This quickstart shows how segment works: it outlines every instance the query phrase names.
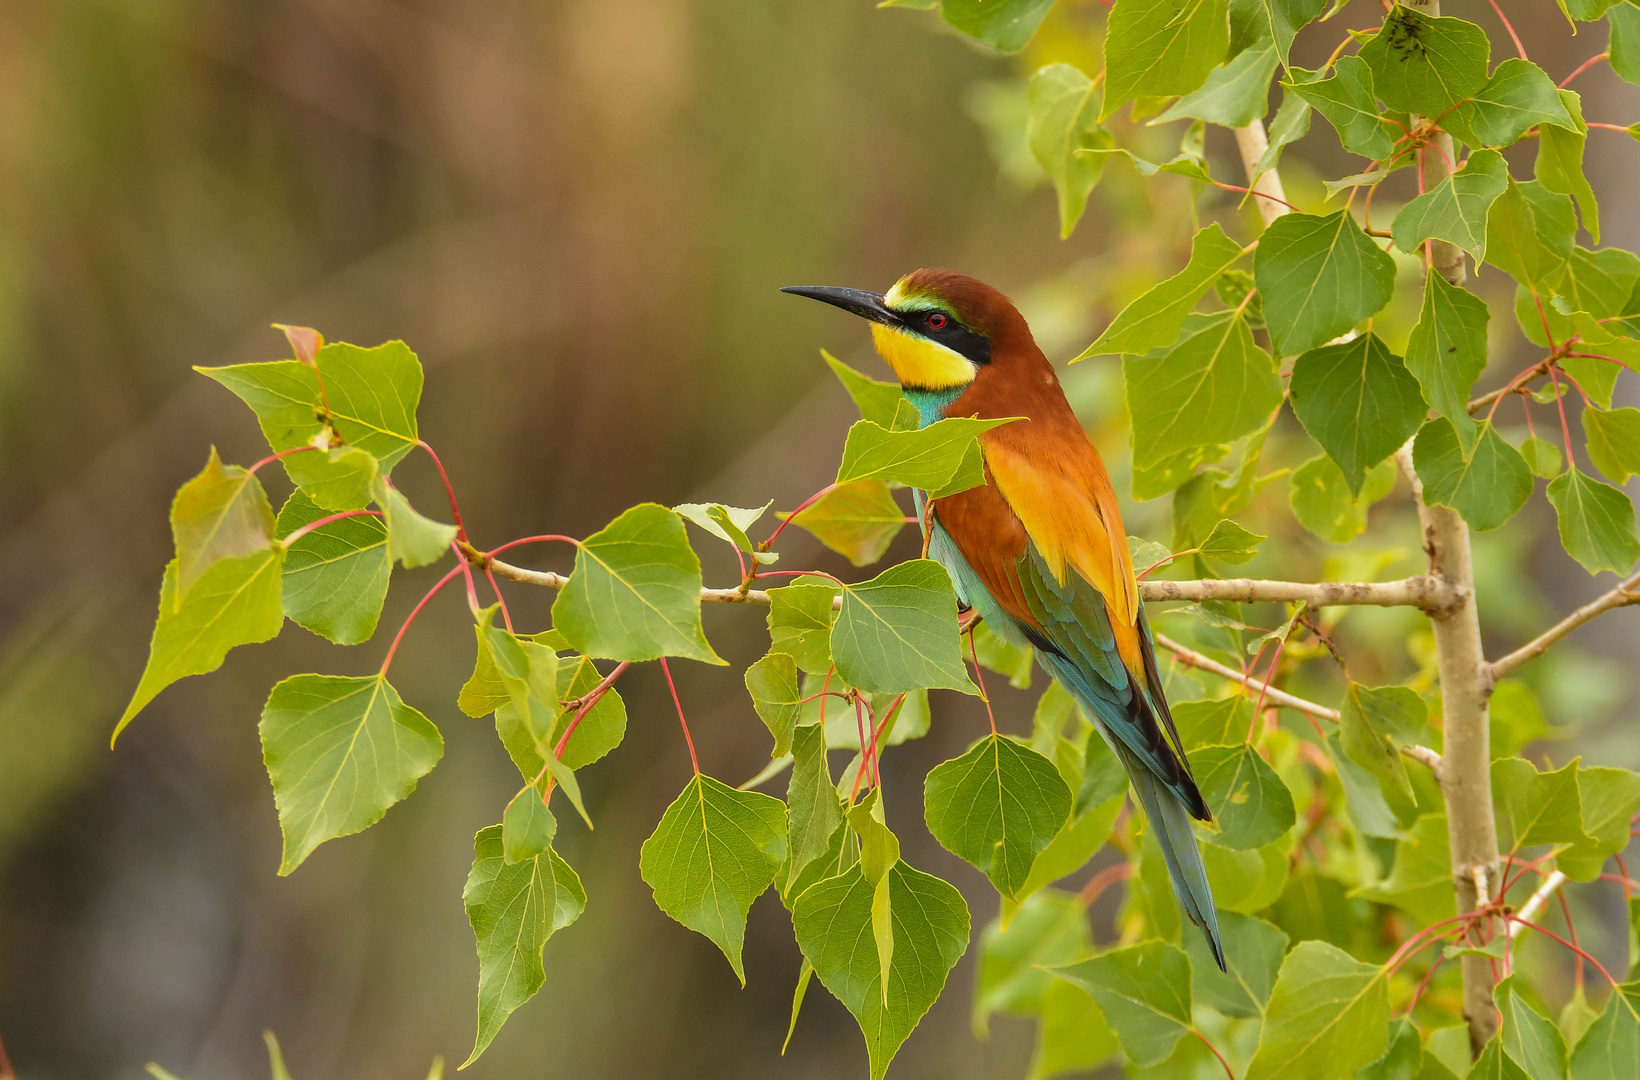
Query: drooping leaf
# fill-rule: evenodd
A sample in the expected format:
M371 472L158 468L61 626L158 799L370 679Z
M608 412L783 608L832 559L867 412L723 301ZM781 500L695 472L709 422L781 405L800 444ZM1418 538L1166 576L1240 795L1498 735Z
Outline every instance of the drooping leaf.
M283 570L282 597L284 614L299 625L338 644L349 645L369 640L378 625L392 567L387 555L387 529L379 517L362 515L333 521L299 537L286 548ZM275 522L275 535L282 541L298 529L330 515L299 490L286 501Z
M884 428L892 428L899 406L904 399L903 392L897 383L873 379L854 369L822 349L821 355L847 391L861 413L862 418L873 422Z
M1200 555L1235 565L1250 561L1256 554L1259 546L1267 537L1253 533L1234 522L1226 519L1217 523L1207 537L1200 545Z
M969 935L969 915L961 894L949 884L914 869L901 860L888 873L890 907L895 915L892 926L893 948L886 1006L872 924L873 887L858 866L809 886L792 903L792 918L798 944L824 986L853 1013L866 1039L872 1080L880 1080L897 1050L939 996L948 973L965 951Z
M867 583L845 585L841 609L831 633L831 651L838 673L847 684L877 693L897 693L937 687L977 693L964 668L957 628L955 593L945 569L933 560L919 559L895 565Z
M951 494L985 483L978 455L973 452L978 434L1012 421L1008 419L982 420L967 418L947 418L917 430L890 431L863 419L849 429L836 483L876 479L924 489L936 497Z
M1377 35L1360 49L1359 57L1371 68L1377 95L1392 109L1427 116L1440 116L1487 85L1490 48L1486 34L1479 26L1458 18L1429 16L1414 8L1395 5Z
M639 857L643 880L652 887L657 905L672 918L709 938L723 951L743 986L745 981L741 958L746 918L752 903L772 882L787 853L786 807L780 800L757 792L739 791L698 773L668 808L653 834L644 843Z
M1489 422L1478 424L1476 440L1470 457L1466 459L1452 424L1443 417L1428 421L1420 430L1414 445L1414 467L1424 486L1426 502L1454 507L1471 527L1479 531L1493 530L1511 518L1525 503L1532 490L1532 475L1520 453L1503 440Z
M1609 43L1609 61L1613 71L1621 78L1630 83L1640 85L1640 7L1631 2L1622 2L1611 5L1606 14L1611 28Z
M1575 880L1586 881L1598 878L1607 858L1624 850L1629 842L1630 821L1640 808L1640 774L1626 769L1606 767L1581 768L1578 773L1582 827L1591 838L1591 843L1577 845L1557 857L1557 867Z
M1054 838L1070 813L1073 796L1051 761L1017 741L993 734L975 744L963 755L933 768L925 780L925 818L930 832L942 846L984 872L1001 894L1013 898L1029 876L1032 863Z
M531 859L511 865L506 862L502 826L489 826L475 835L475 859L463 892L463 901L476 939L479 962L478 1027L474 1049L463 1068L482 1054L511 1013L533 996L545 982L543 950L550 935L574 922L585 908L586 896L576 872L551 849Z
M389 808L406 797L443 756L443 740L437 728L420 712L406 704L381 674L362 678L298 674L275 685L263 710L259 731L284 838L280 875L292 873L318 845L327 840L359 832L378 821Z
M1256 345L1245 320L1228 311L1208 316L1189 316L1178 343L1143 356L1124 355L1123 374L1133 429L1135 469L1153 466L1180 452L1196 447L1227 443L1259 429L1280 404L1281 392L1271 356Z
M1278 52L1274 42L1270 41L1244 49L1226 63L1212 71L1201 88L1179 99L1154 122L1161 123L1184 118L1193 118L1232 128L1243 127L1264 116L1268 108L1268 89L1278 64Z
M1534 476L1551 480L1560 474L1563 463L1562 454L1559 447L1541 438L1530 437L1523 441L1520 450L1523 459Z
M1284 90L1309 104L1334 126L1346 151L1378 161L1388 159L1394 152L1397 129L1380 115L1374 91L1373 73L1359 56L1342 56L1334 63L1334 76L1322 80L1298 78L1293 71L1283 83Z
M724 663L708 644L700 625L701 566L687 539L681 519L675 512L651 502L630 508L578 546L573 573L553 605L553 624L578 652L590 657L626 661L652 660L665 656L678 656L716 664Z
M556 819L534 786L526 786L509 802L504 813L502 826L504 859L509 866L533 859L548 850L556 833Z
M841 803L828 768L824 731L818 724L796 727L792 740L793 766L788 788L788 817L789 861L782 890L788 901L796 897L790 886L813 863L824 855L843 822Z
M1192 990L1194 1003L1210 1006L1227 1016L1245 1018L1261 1017L1274 986L1289 942L1288 934L1263 920L1225 910L1217 915L1228 971L1221 971L1210 952L1204 935L1193 933L1183 935L1184 946L1192 961Z
M1400 358L1392 353L1375 334L1367 333L1346 342L1307 351L1295 361L1289 388L1294 412L1305 428L1339 465L1354 496L1360 493L1367 469L1386 459L1417 431L1427 409L1417 382Z
M1324 941L1303 941L1286 955L1267 1006L1258 1045L1246 1073L1246 1080L1325 1080L1349 1074L1380 1056L1386 1047L1389 1017L1387 979L1382 968L1359 961Z
M945 21L960 31L1006 53L1016 53L1023 49L1053 5L1054 0L942 0L940 7Z
M1468 100L1451 111L1440 123L1443 128L1473 148L1504 147L1514 144L1528 129L1541 124L1571 125L1571 121L1553 81L1539 66L1523 59L1509 58L1498 65L1485 86Z
M1281 63L1286 66L1292 42L1297 31L1320 15L1326 6L1325 0L1230 0L1231 54L1235 55L1264 41L1270 41L1276 46Z
M746 532L772 506L772 501L761 507L747 508L730 507L720 503L706 504L693 503L674 506L674 511L711 534L729 543L742 553L754 556L758 555Z
M1487 149L1472 153L1461 168L1432 189L1408 202L1395 217L1392 231L1396 246L1406 252L1416 252L1424 241L1432 239L1446 240L1469 252L1478 261L1484 258L1487 233L1487 216L1491 205L1506 189L1509 177L1507 165L1498 151Z
M770 652L746 669L744 680L755 710L775 741L770 757L777 758L790 753L792 734L801 711L796 663L788 653Z
M1084 212L1089 194L1100 179L1105 163L1103 158L1076 154L1077 150L1111 147L1111 136L1099 127L1100 92L1096 84L1071 64L1057 63L1041 68L1029 81L1026 139L1032 155L1048 176L1057 192L1061 238L1069 237Z
M823 674L832 666L831 633L838 613L833 605L838 593L837 587L830 583L801 581L791 585L769 590L771 602L767 621L771 638L771 650L791 655L801 670L811 674Z
M1296 518L1307 529L1320 538L1336 543L1348 543L1366 529L1368 508L1392 493L1397 470L1393 461L1387 461L1368 469L1358 497L1352 494L1342 471L1331 457L1324 454L1309 460L1294 470L1289 481L1289 499Z
M1471 388L1486 366L1489 310L1485 302L1467 290L1450 284L1439 274L1428 274L1419 319L1409 338L1405 363L1422 388L1424 399L1452 424L1464 453L1473 453L1477 434L1476 424L1467 411Z
M1538 154L1534 176L1547 190L1573 197L1581 211L1583 224L1595 243L1599 244L1600 232L1598 205L1583 168L1584 149L1587 137L1587 128L1583 119L1579 95L1575 91L1561 89L1558 94L1570 117L1570 123L1544 123L1540 125Z
M1268 146L1255 166L1255 179L1278 166L1284 148L1308 134L1312 118L1311 104L1284 82L1282 101L1268 127ZM1289 67L1287 80L1294 83L1313 80L1315 73Z
M1494 1001L1501 1017L1500 1035L1504 1052L1522 1069L1530 1080L1565 1080L1566 1048L1560 1032L1554 1024L1535 1010L1516 990L1514 975L1501 980L1494 989Z
M1051 973L1086 990L1095 1000L1128 1057L1138 1066L1153 1066L1169 1058L1180 1038L1192 1029L1191 964L1184 951L1163 941L1151 941L1131 947L1113 950L1073 964L1051 968Z
M1198 232L1193 241L1190 259L1183 270L1155 286L1129 304L1092 344L1071 362L1101 355L1125 353L1142 354L1151 350L1171 346L1178 338L1187 316L1225 270L1242 256L1242 248L1215 222Z
M1377 778L1389 807L1407 822L1415 815L1415 795L1400 752L1402 746L1415 745L1427 721L1427 707L1415 691L1403 686L1365 687L1352 682L1343 702L1340 734L1343 752L1353 761Z
M1556 512L1561 542L1566 551L1592 575L1606 569L1626 575L1640 558L1640 531L1636 527L1635 512L1631 501L1623 491L1594 479L1573 466L1548 484L1546 493Z
M1594 840L1583 831L1577 760L1551 772L1540 772L1532 763L1519 758L1503 758L1491 763L1491 774L1494 799L1502 809L1516 849L1537 844L1590 844Z
M1124 8L1113 9L1107 23L1105 44L1106 96L1101 113L1101 121L1134 97L1187 94L1197 90L1225 57L1230 42L1227 0L1128 0Z
M274 515L266 495L255 475L238 466L224 466L213 445L204 469L178 489L169 512L178 568L174 603L179 607L194 582L218 560L249 556L266 548L272 543Z
M1255 257L1255 278L1264 302L1267 323L1278 353L1289 356L1318 347L1376 313L1389 300L1394 280L1394 261L1361 231L1347 209L1322 218L1297 212L1284 215L1265 231Z
M1607 411L1596 408L1585 409L1582 415L1582 423L1587 441L1587 449L1591 462L1612 481L1622 483L1630 476L1640 472L1640 409L1626 407Z
M458 534L457 528L427 518L414 509L405 497L384 477L377 477L372 493L382 512L382 520L387 530L387 556L390 562L398 562L408 569L436 563L448 550Z
M1252 745L1206 746L1189 754L1192 769L1219 831L1211 836L1213 842L1227 848L1246 849L1261 847L1286 833L1294 824L1296 817L1291 791Z
M283 550L272 546L249 556L219 560L202 574L179 607L176 592L177 563L173 559L166 567L160 593L159 611L144 672L131 699L115 727L112 739L161 691L179 679L216 670L232 647L269 640L277 635L284 621L280 590Z
M854 566L865 566L878 562L905 524L906 515L895 500L886 482L877 478L846 483L836 487L797 514L793 520L828 547L849 559Z
M1510 179L1504 193L1494 201L1488 214L1486 248L1488 261L1540 296L1548 296L1562 280L1572 251L1576 222L1570 197L1546 191L1538 181L1522 184Z

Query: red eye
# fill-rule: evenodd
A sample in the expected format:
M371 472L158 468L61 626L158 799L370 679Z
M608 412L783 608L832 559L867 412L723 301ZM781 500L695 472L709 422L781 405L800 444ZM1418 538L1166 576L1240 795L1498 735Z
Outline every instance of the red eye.
M933 312L927 316L927 325L934 330L939 330L944 328L947 323L947 316L939 312Z

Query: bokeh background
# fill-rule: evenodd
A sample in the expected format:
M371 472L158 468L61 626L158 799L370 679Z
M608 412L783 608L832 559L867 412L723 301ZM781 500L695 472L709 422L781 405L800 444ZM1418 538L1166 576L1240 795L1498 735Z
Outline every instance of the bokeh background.
M472 1041L476 959L460 899L475 830L497 820L518 782L489 725L458 714L453 698L473 659L466 612L452 589L413 630L394 667L395 684L445 731L447 756L413 796L366 834L326 844L290 879L276 877L280 838L254 727L268 686L291 671L369 672L384 644L336 649L296 628L162 694L110 753L106 737L140 670L168 544L168 498L216 444L226 459L250 463L264 452L250 413L190 367L284 357L277 320L364 345L402 337L427 365L421 431L441 452L481 545L543 530L585 535L637 500L794 504L829 479L852 408L817 356L820 345L880 375L855 322L775 291L786 283L884 286L916 265L957 265L1015 295L1056 364L1077 353L1124 301L1183 261L1196 214L1235 217L1234 196L1211 191L1194 206L1183 178L1144 185L1114 166L1073 239L1059 241L1054 200L1023 144L1024 76L1051 59L1098 69L1100 7L1064 0L1023 58L996 57L945 30L933 13L875 10L869 0L0 0L0 1031L23 1080L139 1076L150 1059L191 1080L266 1077L261 1030L277 1031L296 1080L422 1077L435 1053L460 1062ZM637 873L637 849L689 772L660 673L638 669L621 684L633 720L625 746L582 779L597 834L566 820L559 841L591 897L581 922L548 943L548 987L514 1016L473 1077L789 1077L865 1075L865 1051L850 1016L815 984L786 1056L779 1056L800 957L772 894L752 909L744 991L713 946L660 915ZM1533 756L1640 766L1634 723L1638 615L1609 615L1528 673L1555 733ZM1516 643L1603 588L1561 555L1542 499L1497 534L1479 539L1483 621L1494 649ZM934 731L885 760L889 812L911 861L964 887L978 927L995 913L995 893L922 830L919 777L984 725L973 701L936 694ZM982 1042L969 1033L973 949L894 1065L899 1078L1023 1076L1031 1030L1001 1018ZM1404 490L1376 510L1366 540L1334 549L1296 530L1278 477L1245 519L1274 538L1259 572L1403 573L1418 561ZM760 769L768 749L735 670L676 665L704 768L733 784ZM1368 675L1416 679L1429 660L1414 616L1351 614L1339 629ZM1634 184L1640 145L1597 131L1588 152L1611 243L1640 247ZM1108 357L1067 371L1066 384L1127 491L1120 376ZM1604 46L1603 24L1572 37L1553 4L1503 0L1537 61L1558 79ZM1284 162L1289 193L1319 206L1319 176L1355 171L1324 124ZM1600 66L1578 80L1589 119L1634 120L1640 95ZM708 611L707 633L739 665L767 648L757 612ZM1378 5L1361 1L1300 39L1294 62L1317 67L1348 26L1374 23ZM1494 383L1530 354L1506 316L1494 316ZM394 628L438 570L398 575L382 625ZM1594 904L1585 934L1600 949L1622 949L1617 901ZM416 457L394 475L424 509L440 507L435 475ZM1131 508L1130 532L1168 539L1166 499ZM805 537L788 535L787 565L847 566ZM1031 694L998 688L999 720L1028 730ZM544 627L550 596L509 590L520 622ZM1131 142L1170 155L1184 126L1133 130ZM1476 20L1507 42L1485 0L1452 0L1445 12ZM1271 444L1272 467L1309 457L1288 423ZM1223 131L1208 138L1217 176L1242 179ZM703 545L709 577L731 580L724 554ZM1389 219L1402 174L1374 206ZM1506 298L1494 272L1482 294Z

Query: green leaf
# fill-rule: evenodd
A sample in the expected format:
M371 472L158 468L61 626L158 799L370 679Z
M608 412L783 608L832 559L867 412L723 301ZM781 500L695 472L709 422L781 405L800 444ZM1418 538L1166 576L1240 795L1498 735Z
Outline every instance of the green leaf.
M1121 779L1123 790L1101 800L1097 788L1085 803L1088 808L1070 819L1031 865L1031 872L1015 894L1023 901L1048 885L1076 873L1103 847L1110 836L1118 813L1125 804L1124 792L1127 781L1124 773ZM1113 761L1115 757L1106 750L1105 757ZM1099 777L1093 776L1096 785ZM1091 778L1084 774L1084 781Z
M490 631L494 616L500 607L497 603L479 613L475 627L477 643L474 671L459 693L457 703L462 712L473 718L483 717L510 703L512 696L498 669L492 652Z
M839 589L831 583L799 582L791 585L769 590L771 603L767 621L771 638L771 651L787 653L792 656L801 670L811 674L823 674L832 666L831 631L838 614L833 605Z
M640 870L644 881L651 886L658 907L677 921L711 939L724 953L744 987L745 981L741 957L747 913L755 899L768 888L787 854L786 809L781 800L755 792L741 792L698 773L667 809L655 831L641 847Z
M1329 456L1320 455L1304 463L1292 473L1289 482L1289 499L1296 518L1307 529L1320 538L1336 543L1346 543L1362 533L1367 526L1367 512L1372 504L1388 496L1393 490L1396 474L1395 462L1387 461L1368 470L1359 495L1353 497L1342 471Z
M381 674L365 677L298 675L279 682L270 693L259 726L264 758L272 784L284 841L280 875L292 873L318 845L327 840L360 832L380 819L388 808L407 797L443 755L443 740L437 728L420 712L406 704Z
M1228 62L1212 71L1201 88L1177 101L1152 123L1157 124L1185 118L1194 118L1231 128L1244 127L1265 115L1268 109L1268 89L1278 63L1278 53L1275 43L1271 41L1245 49Z
M617 691L610 689L585 713L565 747L561 760L570 770L578 770L601 759L623 741L627 725L627 714L624 702ZM576 701L589 694L604 678L591 660L585 657L565 657L558 662L556 670L557 693L550 706L556 708L558 701ZM545 743L555 749L574 719L575 709L561 709ZM533 661L541 656L542 647L535 643L526 643L525 647ZM532 776L540 772L537 764Z
M1551 733L1532 690L1520 680L1507 679L1498 683L1489 701L1488 710L1491 730L1489 744L1491 759L1516 756L1526 745Z
M706 531L730 544L743 553L754 554L754 546L747 535L747 531L769 508L773 501L761 507L753 508L730 507L716 503L710 504L688 503L673 507L674 511Z
M1184 944L1192 963L1192 993L1195 1004L1209 1006L1230 1017L1260 1018L1272 992L1290 938L1286 933L1266 921L1225 910L1218 917L1228 971L1221 971L1209 950L1204 935L1193 933L1184 935Z
M1224 271L1242 256L1242 249L1215 221L1196 234L1187 266L1178 273L1153 287L1128 305L1092 344L1071 362L1101 355L1125 353L1141 354L1172 345L1178 338L1186 317Z
M1486 1045L1465 1076L1465 1080L1531 1080L1515 1061L1503 1052L1500 1039L1494 1037Z
M1477 435L1477 425L1466 410L1471 388L1486 366L1489 310L1485 302L1467 290L1450 284L1439 274L1427 274L1419 320L1407 344L1406 367L1420 383L1425 400L1452 424L1464 453L1473 453Z
M203 471L181 486L175 496L169 513L178 566L175 604L179 607L194 582L216 562L223 559L245 557L268 548L273 541L274 515L266 495L255 475L238 466L224 467L213 445Z
M384 473L402 459L418 442L416 414L423 383L423 370L415 354L401 341L391 341L371 349L340 342L329 343L320 349L316 357L317 369L336 430L347 443L374 455Z
M1349 152L1378 161L1384 161L1394 154L1398 129L1379 114L1374 88L1373 73L1359 56L1341 56L1334 65L1335 75L1324 80L1299 79L1291 75L1282 84L1286 92L1306 102L1323 115L1337 131L1344 148Z
M925 783L925 819L930 832L943 847L983 871L1002 895L1014 898L1029 875L1033 861L1054 838L1070 814L1072 794L1051 761L1017 741L993 734L978 742L960 757L941 763L928 773Z
M1340 737L1344 753L1378 780L1388 805L1406 822L1416 815L1415 795L1400 753L1401 746L1415 745L1428 720L1427 707L1415 691L1403 686L1366 687L1351 682L1342 707Z
M1350 1073L1381 1056L1387 1044L1389 1013L1386 977L1382 968L1357 961L1333 945L1320 941L1303 941L1286 956L1267 1006L1258 1044L1244 1080L1327 1080Z
M788 900L796 897L791 885L799 880L805 869L825 854L844 820L840 800L828 768L824 731L820 725L808 725L795 728L792 741L793 765L788 788L788 812L789 860L782 890Z
M808 531L829 548L845 556L854 566L866 566L879 561L905 524L906 515L894 499L886 482L878 478L845 483L836 487L794 516L794 522Z
M1563 466L1561 450L1554 444L1537 437L1530 437L1523 441L1520 450L1523 459L1534 476L1552 480L1559 474Z
M1173 705L1172 713L1182 744L1188 752L1200 747L1241 744L1247 741L1253 722L1251 703L1246 697L1237 694L1223 699L1180 702Z
M1626 575L1640 557L1640 534L1637 530L1633 505L1625 492L1589 477L1574 466L1547 485L1547 497L1556 510L1561 544L1591 575L1606 569Z
M1495 529L1511 518L1525 503L1532 491L1532 475L1521 454L1503 440L1489 422L1480 423L1473 451L1467 461L1451 423L1442 417L1427 422L1419 431L1414 447L1414 467L1424 486L1424 497L1429 503L1449 506L1457 510L1471 527L1480 531Z
M1589 1006L1583 987L1575 987L1573 995L1562 1009L1559 1018L1559 1024L1567 1045L1575 1046L1597 1018L1599 1014Z
M1612 5L1606 13L1610 26L1609 61L1613 71L1621 78L1632 84L1640 84L1640 7L1629 1Z
M854 369L822 349L821 355L847 391L861 413L862 418L873 422L885 428L892 428L897 411L905 396L897 383L875 380Z
M1640 807L1640 774L1625 769L1605 767L1591 767L1578 770L1582 828L1593 840L1587 844L1579 844L1557 857L1557 867L1575 880L1587 881L1596 879L1603 869L1606 859L1623 851L1629 843L1630 821Z
M585 892L575 871L552 850L512 866L506 861L502 826L489 826L475 835L475 859L463 892L463 902L476 939L479 962L478 1027L474 1049L463 1069L481 1055L513 1011L530 999L544 984L543 948L550 935L576 921L586 906Z
M338 644L349 645L367 641L377 628L392 569L387 554L387 530L380 517L362 515L333 521L299 537L286 548L283 571L282 598L285 615L303 627ZM279 512L274 534L282 540L298 529L330 515L299 490L293 493Z
M448 550L458 534L457 527L438 522L421 515L385 477L378 477L374 487L374 496L382 512L387 534L387 555L389 562L398 562L407 569L436 563Z
M1424 1050L1418 1030L1406 1016L1391 1022L1387 1049L1381 1057L1358 1070L1354 1080L1444 1080L1424 1070Z
M1304 427L1339 465L1353 494L1359 495L1368 469L1389 457L1417 431L1427 409L1417 382L1399 356L1394 355L1375 334L1368 333L1341 344L1324 346L1305 353L1296 360L1289 386L1293 410Z
M1346 209L1325 217L1289 212L1265 230L1255 257L1255 278L1264 301L1266 317L1278 354L1291 355L1313 349L1342 334L1381 309L1390 298L1394 281L1394 261L1361 231Z
M507 804L502 823L504 859L509 866L533 859L549 849L556 832L556 820L540 794L533 786L526 786Z
M1124 6L1113 9L1108 19L1105 43L1106 96L1101 113L1101 120L1135 97L1187 94L1198 89L1226 56L1229 43L1228 5L1225 0L1127 0Z
M1233 56L1263 41L1273 42L1277 49L1281 63L1287 65L1290 48L1297 31L1320 15L1326 6L1326 0L1230 0L1231 39L1230 51Z
M1392 904L1410 912L1422 921L1431 922L1454 915L1452 876L1446 818L1443 814L1425 814L1418 817L1412 826L1405 831L1396 847L1392 871L1388 878L1358 891L1357 895L1369 900Z
M945 569L933 560L917 559L893 566L870 581L843 586L842 607L831 633L831 649L838 673L847 684L870 692L896 693L928 688L947 688L969 693L977 692L964 667L957 627L956 597Z
M1046 889L1028 898L1005 925L1000 917L987 925L981 936L973 1005L973 1026L977 1037L987 1037L989 1015L995 1011L1025 1016L1042 1010L1046 989L1057 981L1043 968L1067 963L1087 953L1092 946L1085 905L1076 894Z
M1600 1015L1589 1027L1570 1055L1569 1074L1572 1080L1606 1080L1613 1077L1640 1075L1640 983L1631 982L1614 989Z
M1590 844L1594 840L1583 831L1577 760L1557 770L1542 774L1532 763L1520 758L1504 758L1493 762L1491 768L1493 795L1508 822L1514 849L1539 844Z
M1522 184L1510 179L1504 194L1494 201L1488 215L1486 248L1489 261L1528 289L1544 297L1553 292L1564 276L1567 262L1571 256L1576 222L1570 197L1549 192L1537 181Z
M379 463L370 453L356 447L342 446L323 451L291 455L291 473L299 478L299 488L320 507L335 512L364 508L373 500L373 489L380 473ZM299 466L294 460L301 459Z
M1499 64L1484 87L1467 101L1453 109L1441 122L1442 127L1473 148L1511 146L1531 127L1543 124L1571 125L1571 120L1552 79L1537 65L1523 59L1511 58Z
M1054 0L942 0L941 9L945 21L958 30L1005 53L1017 53L1023 49L1054 4Z
M1106 148L1112 145L1111 136L1099 128L1100 93L1096 84L1071 64L1057 63L1042 68L1032 76L1027 91L1028 109L1025 138L1032 154L1052 182L1057 192L1061 238L1069 237L1084 212L1089 194L1100 179L1105 163L1103 158L1076 154L1076 150Z
M1479 150L1472 154L1460 169L1432 189L1408 202L1395 217L1392 229L1395 245L1404 252L1416 252L1424 241L1432 239L1446 240L1467 251L1479 262L1485 256L1487 216L1491 205L1507 188L1510 174L1501 154L1494 150Z
M1549 191L1574 197L1581 212L1583 223L1595 243L1599 244L1600 232L1598 205L1591 187L1584 173L1583 162L1587 131L1582 114L1579 94L1562 88L1558 93L1570 117L1570 123L1557 124L1543 123L1539 129L1539 144L1534 176Z
M131 699L115 727L110 743L158 693L179 679L216 670L232 647L269 640L278 635L283 623L280 588L283 551L275 546L248 556L218 560L199 579L179 607L176 590L177 561L173 560L166 566L160 594L159 611L144 672Z
M1192 1029L1191 964L1184 951L1163 941L1151 941L1131 947L1110 951L1077 963L1050 969L1051 973L1084 989L1093 997L1129 1058L1138 1066L1153 1066L1169 1058L1180 1038Z
M779 758L791 752L792 734L801 711L796 663L788 653L771 652L747 668L744 677L745 684L758 716L769 730L774 742L771 758Z
M1456 18L1428 16L1412 8L1396 5L1390 12L1378 34L1360 49L1359 56L1372 70L1376 93L1391 109L1433 117L1444 114L1455 105L1481 91L1488 83L1489 45L1485 32L1478 25Z
M1630 476L1640 472L1640 409L1626 407L1609 411L1596 408L1585 409L1582 415L1582 423L1587 441L1587 449L1590 461L1613 482L1622 483Z
M1254 179L1278 167L1282 152L1286 147L1307 135L1310 127L1312 109L1310 103L1294 91L1284 81L1282 101L1268 127L1268 145L1255 167ZM1288 68L1288 79L1294 83L1313 80L1314 74L1300 69ZM1311 79L1303 79L1308 74Z
M1061 980L1052 980L1044 990L1035 1046L1026 1080L1044 1080L1061 1074L1092 1071L1112 1058L1118 1052L1118 1042L1091 995L1077 985Z
M1272 842L1287 832L1297 820L1291 793L1274 770L1251 745L1206 746L1189 754L1191 767L1219 830L1209 838L1220 846L1240 850L1256 848Z
M939 996L949 972L967 948L970 916L960 893L946 883L898 861L888 873L890 906L893 912L893 949L886 1006L883 999L879 960L871 927L874 890L858 866L807 887L791 906L797 942L823 984L854 1015L866 1039L872 1080L880 1080L899 1047Z
M836 480L839 484L860 480L880 479L926 490L936 497L962 491L986 482L977 454L970 454L980 434L1013 419L980 420L971 418L947 418L918 430L892 431L862 419L850 428Z
M1259 545L1267 538L1262 535L1253 533L1230 520L1220 520L1200 546L1200 555L1235 565L1243 564L1255 557Z
M678 656L715 664L724 664L707 642L700 624L701 569L698 559L689 545L681 519L675 512L651 502L630 508L578 546L572 575L553 605L553 623L577 651L590 657L627 661L653 660L665 656Z
M1187 317L1179 343L1143 356L1123 356L1123 373L1129 411L1133 421L1134 463L1136 470L1156 465L1181 452L1196 447L1227 443L1259 429L1280 405L1281 389L1270 355L1256 345L1246 321L1229 311L1212 315Z
M1501 1039L1504 1052L1519 1065L1531 1080L1565 1080L1566 1047L1559 1031L1553 1023L1539 1013L1516 992L1514 976L1510 976L1499 982L1494 990L1494 1000L1501 1017Z

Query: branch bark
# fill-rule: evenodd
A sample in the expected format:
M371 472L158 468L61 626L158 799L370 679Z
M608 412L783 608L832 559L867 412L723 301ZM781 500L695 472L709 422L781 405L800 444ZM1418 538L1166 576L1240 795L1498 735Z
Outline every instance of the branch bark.
M1243 685L1250 690L1262 693L1268 702L1336 722L1340 720L1340 711L1295 696L1267 684L1249 674L1238 671L1193 650L1161 634L1155 635L1157 644L1170 651L1186 666L1200 669Z
M1533 920L1555 891L1569 879L1563 872L1556 870L1551 873L1520 909L1517 914L1520 919ZM1519 936L1520 932L1526 928L1525 923L1511 922L1508 928L1508 934L1511 939Z
M1268 148L1267 134L1261 119L1255 118L1247 126L1234 129L1235 138L1249 184L1254 194L1253 201L1258 204L1258 210L1266 227L1290 211L1279 174L1275 168L1257 176L1257 165ZM1272 198L1261 198L1257 195L1266 195Z
M1636 572L1611 590L1575 611L1524 646L1491 663L1489 671L1492 683L1511 674L1526 663L1542 654L1552 644L1606 611L1640 602L1640 572Z
M1445 578L1461 601L1454 609L1431 615L1442 697L1444 752L1438 777L1446 799L1451 864L1459 915L1479 909L1490 898L1481 894L1478 881L1498 881L1499 859L1490 785L1488 700L1492 686L1492 671L1485 661L1474 595L1469 534L1464 520L1451 508L1427 504L1412 461L1410 443L1395 455L1410 482L1430 563L1430 574ZM1474 1057L1496 1032L1497 1018L1492 999L1493 981L1489 959L1480 955L1462 957L1464 1008Z

